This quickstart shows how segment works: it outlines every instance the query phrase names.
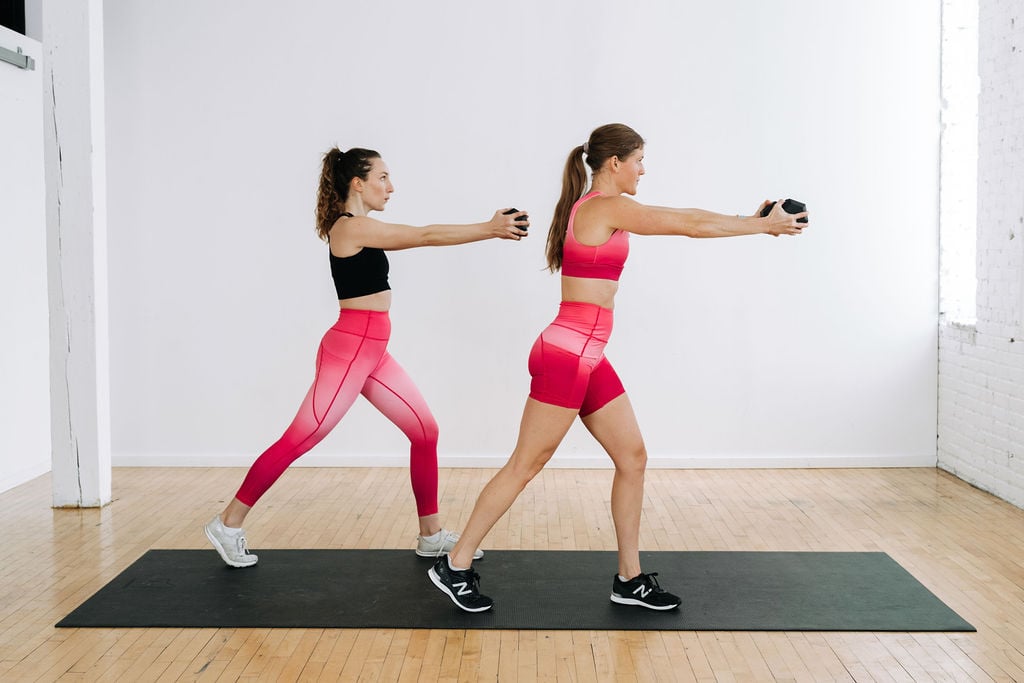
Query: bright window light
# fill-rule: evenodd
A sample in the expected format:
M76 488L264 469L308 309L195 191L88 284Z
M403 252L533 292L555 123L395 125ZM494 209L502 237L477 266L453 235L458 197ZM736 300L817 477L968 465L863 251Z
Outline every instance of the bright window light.
M945 322L972 325L976 322L977 169L978 163L978 104L979 86L978 63L978 0L942 0L942 40L941 73L942 112L940 187L940 314Z

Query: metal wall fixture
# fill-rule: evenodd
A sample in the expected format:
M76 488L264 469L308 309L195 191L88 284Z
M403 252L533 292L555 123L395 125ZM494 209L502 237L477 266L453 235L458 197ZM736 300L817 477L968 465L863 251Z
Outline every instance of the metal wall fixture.
M6 62L22 69L31 70L35 70L35 60L30 56L23 54L21 47L16 48L16 52L0 46L0 61Z

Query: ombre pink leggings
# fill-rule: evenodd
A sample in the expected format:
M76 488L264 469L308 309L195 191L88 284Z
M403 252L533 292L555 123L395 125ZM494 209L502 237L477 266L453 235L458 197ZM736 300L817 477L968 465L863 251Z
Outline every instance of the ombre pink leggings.
M437 449L438 427L424 399L406 372L385 349L391 332L388 312L342 309L337 323L324 334L317 355L315 379L296 416L281 438L267 449L251 466L235 498L251 508L292 462L315 446L334 428L361 393L410 439L410 476L419 517L437 513Z

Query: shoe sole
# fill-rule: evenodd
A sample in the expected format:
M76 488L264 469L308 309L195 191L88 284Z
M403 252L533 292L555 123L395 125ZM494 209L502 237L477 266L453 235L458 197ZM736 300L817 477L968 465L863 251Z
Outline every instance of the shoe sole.
M610 596L611 601L618 604L634 606L639 606L658 611L665 611L676 608L682 603L676 603L671 605L659 606L652 605L636 599L630 598L624 598L612 593Z
M421 551L418 547L415 551L416 555L420 557L437 559L437 558L448 555L448 551L444 551L439 553L435 552ZM473 559L476 560L482 559L484 555L484 551L478 550L474 553Z
M485 607L476 608L472 608L462 605L456 598L449 589L441 580L432 566L428 571L428 575L433 584L450 598L454 604L464 611L476 613L489 610L494 605L489 605Z
M212 533L204 526L204 532L208 539L225 563L232 567L239 568L249 567L255 565L257 561L253 561L248 563L237 562L230 559L222 545Z

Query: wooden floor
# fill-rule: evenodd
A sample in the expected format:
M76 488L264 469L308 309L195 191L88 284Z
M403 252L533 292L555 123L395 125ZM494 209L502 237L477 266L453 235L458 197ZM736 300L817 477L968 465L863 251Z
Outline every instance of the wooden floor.
M979 630L975 633L655 632L267 629L55 629L53 625L150 548L206 548L201 528L240 483L241 469L115 469L113 502L103 509L51 510L48 475L0 495L0 681L475 680L528 681L1024 681L1024 512L934 469L794 470L654 470L649 473L641 542L644 550L885 551ZM250 516L247 532L253 548L413 548L416 531L412 498L405 469L294 469L288 471ZM613 550L615 543L608 507L610 470L544 470L491 534L485 548ZM441 503L448 527L459 528L491 470L462 469L441 471Z

